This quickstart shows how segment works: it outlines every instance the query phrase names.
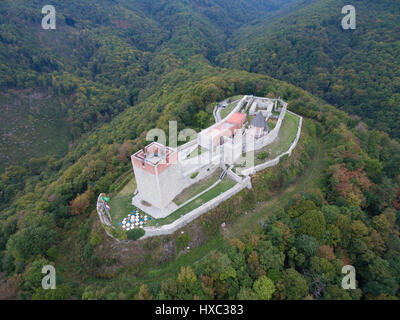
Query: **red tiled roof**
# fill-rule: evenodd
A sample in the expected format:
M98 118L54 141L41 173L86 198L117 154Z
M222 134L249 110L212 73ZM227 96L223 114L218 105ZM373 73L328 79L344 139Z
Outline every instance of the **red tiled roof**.
M246 114L238 112L235 112L226 122L230 123L241 124L244 122L245 122L246 116Z

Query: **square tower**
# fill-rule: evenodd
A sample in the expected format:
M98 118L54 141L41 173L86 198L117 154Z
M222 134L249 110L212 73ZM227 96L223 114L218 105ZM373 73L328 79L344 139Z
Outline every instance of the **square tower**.
M172 201L183 189L183 177L178 159L178 153L175 149L168 147L156 142L152 142L148 146L132 155L131 159L140 198L163 212Z

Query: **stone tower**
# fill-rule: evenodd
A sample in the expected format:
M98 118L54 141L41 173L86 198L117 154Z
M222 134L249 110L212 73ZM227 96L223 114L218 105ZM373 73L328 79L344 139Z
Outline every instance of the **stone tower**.
M183 177L178 159L178 153L175 149L168 147L156 142L152 142L148 146L132 155L131 159L139 193L141 199L158 209L163 213L171 202L183 189Z

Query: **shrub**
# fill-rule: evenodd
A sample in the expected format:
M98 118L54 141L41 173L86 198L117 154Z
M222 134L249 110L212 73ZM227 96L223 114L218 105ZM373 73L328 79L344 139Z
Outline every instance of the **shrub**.
M196 178L199 173L200 172L196 172L194 173L189 177L192 179Z
M176 243L178 252L182 250L187 247L191 239L190 238L186 232L180 236L176 239Z
M269 155L269 153L267 152L261 152L258 156L259 159L262 160L266 159Z
M94 233L90 240L91 245L94 247L95 247L100 243L101 239L100 235L96 232L97 233Z
M127 232L124 230L120 228L114 228L109 226L103 225L103 226L109 233L112 236L117 239L122 240L126 240L127 238Z
M141 228L136 228L132 230L130 230L127 232L127 236L129 240L136 240L143 236L145 233L145 231Z

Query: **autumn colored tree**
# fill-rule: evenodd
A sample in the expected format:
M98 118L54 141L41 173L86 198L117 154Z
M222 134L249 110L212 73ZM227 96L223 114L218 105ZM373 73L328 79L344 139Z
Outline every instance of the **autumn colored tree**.
M132 153L134 149L134 147L132 143L128 141L126 142L124 142L118 149L118 153L117 158L121 161L125 163L129 162L130 160L130 156Z
M89 208L91 204L91 202L94 196L94 191L90 188L89 188L82 194L78 195L75 199L70 202L71 212L72 215L78 215L86 213Z
M190 266L185 267L183 266L182 266L177 278L178 285L187 290L189 290L193 287L197 280L196 274L195 274Z
M209 299L213 299L215 294L215 290L213 287L214 282L212 278L208 276L204 275L203 275L199 278L201 278L201 286L204 293L207 297Z
M323 245L318 248L318 254L317 252L318 257L324 258L330 261L336 258L333 248L327 245Z
M400 210L400 187L397 191L396 196L392 201L392 203L394 207L396 210Z
M376 215L373 219L373 222L375 229L379 232L383 239L387 240L392 230L392 225L389 220L385 214L381 214L377 216Z
M230 245L235 247L239 249L242 252L244 252L245 248L245 244L237 238L232 238L234 239L230 240Z
M256 251L252 251L247 260L248 263L250 267L257 277L259 277L265 275L265 271L262 268L259 261L259 256L257 252Z
M5 279L7 280L0 284L0 299L3 300L12 299L16 299L19 291L21 290L21 287L23 282L22 275L20 274L15 274Z
M365 206L366 202L364 192L371 188L373 184L370 181L361 168L352 171L348 170L344 163L340 164L336 164L329 167L328 171L331 176L330 181L330 185L333 189L336 194L344 198L351 203L360 206Z
M146 285L144 284L143 283L140 287L138 294L135 297L136 300L153 300L153 296L150 293Z

